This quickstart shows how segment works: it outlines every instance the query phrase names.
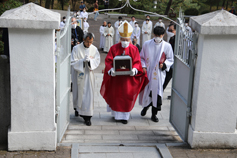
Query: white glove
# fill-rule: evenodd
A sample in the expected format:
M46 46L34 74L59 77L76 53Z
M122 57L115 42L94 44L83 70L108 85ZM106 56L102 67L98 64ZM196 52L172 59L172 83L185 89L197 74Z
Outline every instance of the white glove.
M85 62L89 62L90 60L88 56L86 54L83 60Z
M136 68L133 68L132 71L132 75L129 76L133 76L137 75L138 71Z
M108 75L113 76L115 76L115 73L114 68L112 68L108 71Z

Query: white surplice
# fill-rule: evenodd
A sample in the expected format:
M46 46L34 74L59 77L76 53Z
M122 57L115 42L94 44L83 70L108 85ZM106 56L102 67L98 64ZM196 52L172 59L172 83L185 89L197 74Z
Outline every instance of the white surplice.
M157 44L153 39L150 40L145 42L142 49L140 54L142 67L146 67L147 69L147 75L149 80L148 84L140 94L139 97L139 104L143 106L144 107L148 106L151 102L153 102L153 106L157 107L157 95L160 95L162 99L163 97L163 84L165 80L166 72L167 71L169 71L170 67L173 63L173 51L171 45L163 40L162 41L161 43ZM165 53L166 57L165 63L167 67L163 72L159 67L159 63L161 56L163 52ZM152 92L152 100L149 96L151 90Z
M77 80L77 84L73 84L73 91L76 87L78 91L78 96L76 104L76 108L80 115L88 116L92 116L93 115L94 103L94 92L95 82L93 70L94 70L99 66L100 62L100 55L97 49L94 45L92 45L88 48L84 48L84 43L81 43L74 47L73 46L72 54L71 65L74 70L75 70L73 75L76 76ZM90 62L84 62L84 58L86 54L90 58Z
M117 44L119 42L120 38L120 37L119 33L118 28L120 25L120 23L121 25L123 21L121 20L120 22L119 20L115 22L114 26L116 30L115 35L115 44Z
M163 27L165 30L165 24L162 22L157 22L154 27L155 28L157 26Z
M114 118L116 120L129 120L130 116L130 112L122 112L114 111L110 108L108 104L107 105L107 112L111 112L111 114Z
M87 33L89 28L89 23L87 22L83 22L84 27L83 30L84 33Z
M152 29L152 24L149 20L148 24L146 23L147 22L143 23L142 29L142 33L143 37L142 45L143 47L143 44L147 41L151 39ZM147 34L144 33L147 32Z
M100 31L99 29L100 33L100 48L104 48L105 43L105 39L104 32L105 27L103 25L101 26L100 27Z
M113 45L114 30L114 29L111 25L110 29L109 27L104 28L104 32L105 40L104 50L105 52L109 52L110 47ZM110 36L106 36L109 34L110 34Z
M84 11L80 12L79 18L85 19L84 18L88 19L88 13L86 12L82 12Z
M132 27L135 28L135 22L137 22L136 19L135 21L131 21L129 22Z
M131 36L132 40L136 35L137 43L139 46L140 44L140 33L141 35L140 27L136 26L138 27L135 27Z

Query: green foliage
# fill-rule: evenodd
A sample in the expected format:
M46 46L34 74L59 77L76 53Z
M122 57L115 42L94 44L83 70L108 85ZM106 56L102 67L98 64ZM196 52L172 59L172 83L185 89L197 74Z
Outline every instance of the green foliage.
M201 14L205 14L211 12L209 10L205 10L201 12Z
M91 7L86 11L89 12L93 12L94 8L95 7Z
M105 9L104 5L99 5L99 10Z
M190 9L186 9L184 13L186 15L198 15L199 13L199 11L195 8L188 8Z
M1 15L7 10L11 9L16 8L22 5L22 3L18 0L8 0L8 1L1 3L0 4L0 15Z

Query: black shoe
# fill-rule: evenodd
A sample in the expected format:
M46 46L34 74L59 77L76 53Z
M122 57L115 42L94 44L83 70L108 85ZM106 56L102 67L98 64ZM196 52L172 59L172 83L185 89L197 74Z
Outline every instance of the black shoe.
M75 109L75 115L76 117L79 116L78 110L77 112Z
M88 120L86 122L85 120L85 124L88 126L91 126L91 122L92 121Z
M150 107L144 107L142 111L141 112L141 116L145 116L147 111L149 108Z
M122 120L120 121L124 124L127 124L129 122L126 120Z
M158 122L159 120L156 115L152 115L151 120L154 122Z

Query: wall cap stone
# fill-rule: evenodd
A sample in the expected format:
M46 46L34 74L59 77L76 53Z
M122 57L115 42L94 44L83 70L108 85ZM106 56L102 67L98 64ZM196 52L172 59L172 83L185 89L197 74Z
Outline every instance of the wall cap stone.
M225 10L220 10L198 16L191 17L189 23L191 27L199 33L201 34L212 35L236 35L237 33L237 16Z
M29 3L20 7L6 11L1 15L0 20L0 27L11 28L15 28L34 29L55 29L59 28L60 20L60 14L44 8L40 6L33 3Z

